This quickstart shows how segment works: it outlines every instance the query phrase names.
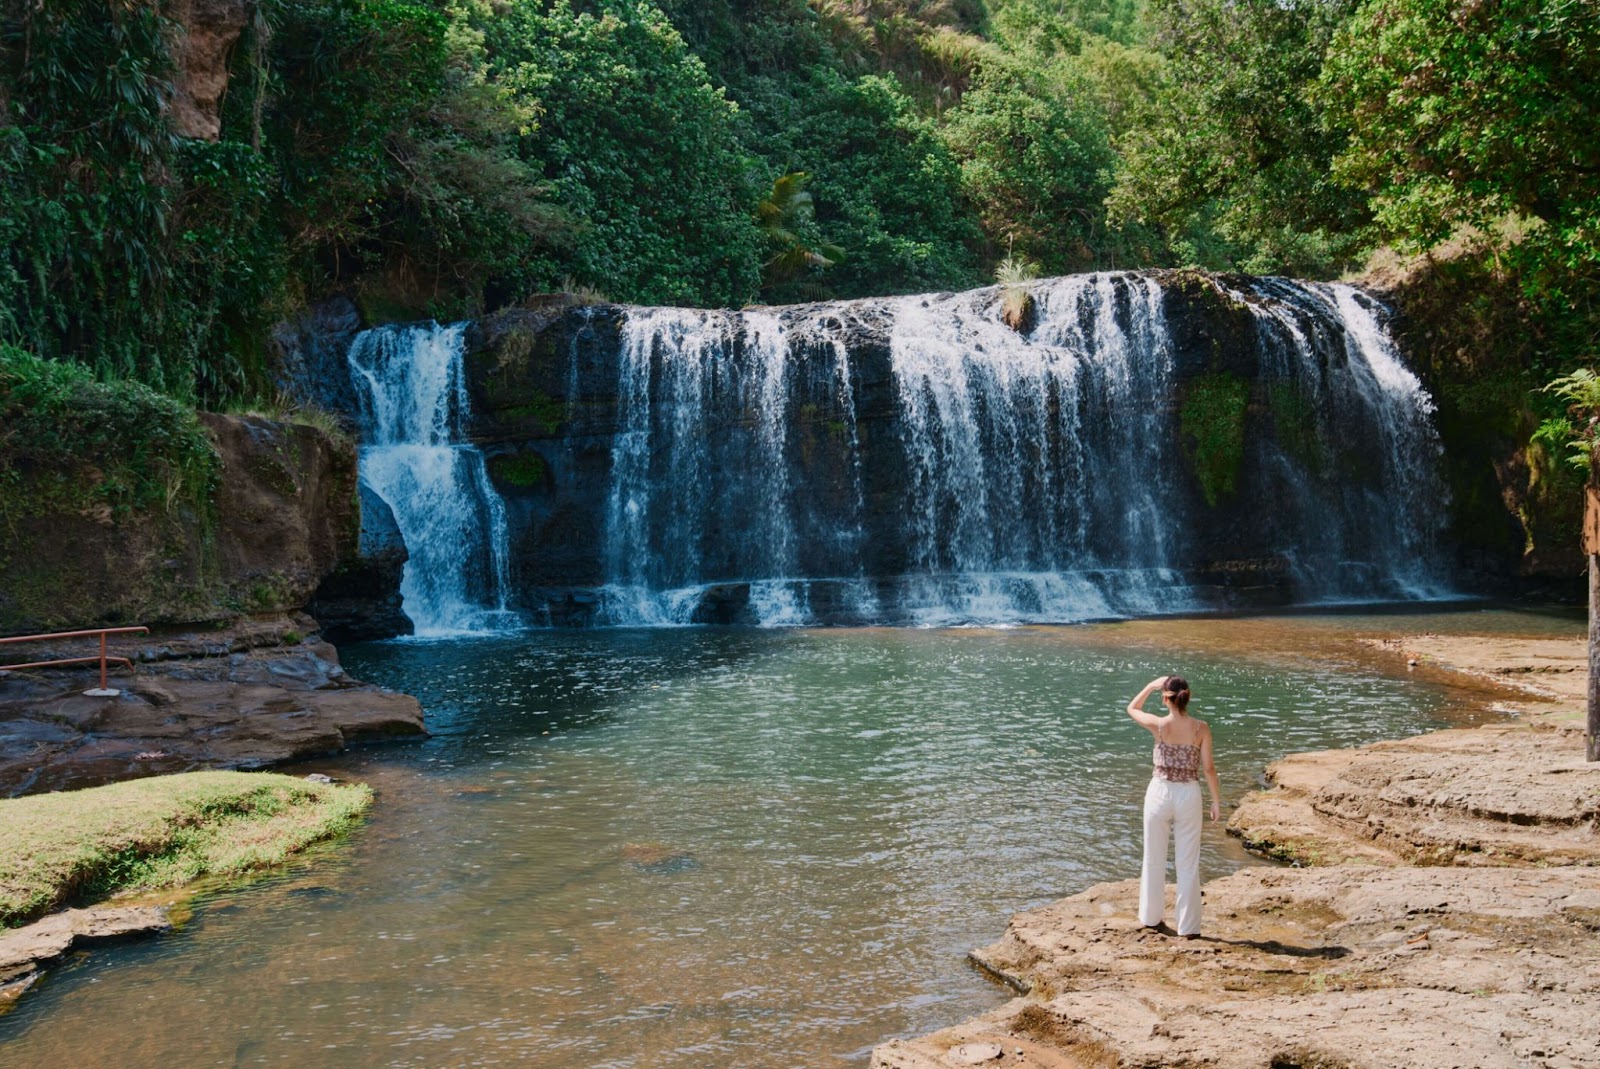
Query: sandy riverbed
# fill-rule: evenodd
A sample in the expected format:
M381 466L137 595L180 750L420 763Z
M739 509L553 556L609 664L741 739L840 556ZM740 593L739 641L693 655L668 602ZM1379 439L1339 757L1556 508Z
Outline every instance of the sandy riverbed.
M1582 726L1587 680L1584 641L1422 634L1358 640L1379 655L1403 658L1411 671L1469 673L1498 689L1496 703L1509 721L1348 750L1292 755L1268 768L1270 787L1241 800L1229 828L1260 852L1296 862L1298 868L1250 868L1207 884L1205 934L1193 942L1147 932L1136 922L1136 882L1101 884L1048 907L1016 916L999 943L974 952L973 961L1023 994L991 1013L926 1037L883 1044L872 1055L877 1069L938 1069L974 1065L1060 1069L1118 1066L1213 1067L1217 1069L1499 1067L1600 1067L1600 1040L1593 1028L1600 988L1600 764L1585 763Z

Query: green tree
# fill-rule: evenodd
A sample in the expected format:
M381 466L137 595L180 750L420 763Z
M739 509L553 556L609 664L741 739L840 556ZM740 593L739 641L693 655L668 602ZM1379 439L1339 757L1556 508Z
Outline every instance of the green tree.
M560 204L576 219L579 231L564 263L574 281L603 290L615 299L657 303L742 304L759 289L762 240L753 218L758 192L755 161L742 150L735 129L737 109L710 80L705 67L658 8L641 0L602 0L593 14L577 11L569 1L516 0L506 12L480 22L493 78L525 102L538 101L539 127L521 140L521 153L550 183Z
M106 375L125 375L185 397L197 390L196 359L205 349L216 308L228 284L244 282L230 262L234 236L247 229L265 201L265 176L255 162L224 146L185 147L172 135L166 112L172 68L166 45L167 25L155 3L106 5L86 0L48 0L8 9L0 20L0 238L0 335L47 357L78 359Z
M1539 220L1529 244L1545 262L1539 267L1567 275L1566 288L1592 285L1600 250L1600 10L1586 0L1368 0L1336 39L1321 79L1319 95L1342 146L1333 163L1338 179L1371 194L1383 235L1425 249L1467 225L1485 231L1507 214Z
M1326 132L1314 91L1331 40L1348 13L1345 0L1152 0L1157 43L1166 60L1165 76L1152 104L1131 123L1119 146L1124 162L1109 202L1114 219L1143 221L1164 228L1179 260L1210 267L1319 276L1336 272L1364 252L1364 230L1371 219L1364 195L1333 182L1330 163L1344 143Z
M770 255L763 266L763 284L765 289L776 289L803 277L833 266L845 259L845 251L838 246L818 240L814 235L814 204L811 194L804 188L810 177L803 172L792 172L775 179L771 193L757 205L757 220L767 240Z
M539 255L561 237L534 173L515 154L522 114L472 74L476 59L436 9L392 0L267 0L235 52L219 141L178 139L166 110L173 70L169 47L177 32L159 0L106 5L90 0L43 0L0 15L0 240L0 335L45 356L83 361L103 376L136 378L172 395L214 403L271 389L266 342L272 323L300 300L345 287L403 290L415 310L479 308L492 284L509 296L523 292Z
M981 279L974 250L982 238L973 213L962 197L959 165L932 121L919 115L912 101L893 78L875 74L851 79L828 67L815 66L802 78L750 79L741 94L751 116L750 136L759 138L766 157L780 172L807 172L818 228L849 253L847 260L828 270L828 286L841 297L947 289L977 284Z
M1104 202L1115 160L1105 119L1090 83L1063 61L1042 72L1008 59L985 64L958 107L950 112L942 134L960 164L963 193L975 205L994 248L1015 249L1055 273L1093 266L1104 235Z
M991 0L993 34L1012 48L1044 55L1079 54L1095 37L1129 47L1144 43L1148 35L1145 0Z

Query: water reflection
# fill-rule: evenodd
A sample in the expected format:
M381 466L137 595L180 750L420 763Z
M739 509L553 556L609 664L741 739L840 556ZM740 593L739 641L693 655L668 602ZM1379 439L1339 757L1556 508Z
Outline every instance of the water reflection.
M346 652L350 671L421 696L436 737L422 745L365 750L314 768L373 783L380 801L368 826L274 876L205 896L182 937L101 953L61 971L0 1022L0 1063L9 1065L248 1066L315 1061L336 1066L778 1066L862 1063L873 1042L947 1025L1003 997L962 962L965 950L998 937L1010 913L1137 870L1139 805L1150 762L1147 738L1120 713L1128 696L1154 674L1180 667L1196 686L1196 711L1214 723L1227 795L1248 790L1266 762L1286 752L1401 735L1483 714L1470 692L1392 676L1393 665L1342 640L1373 621L1304 619L1156 622L1000 631L656 632L544 633L487 641L374 645ZM1420 626L1574 630L1578 625L1475 614L1417 621ZM1204 874L1217 876L1246 860L1235 844L1208 825Z

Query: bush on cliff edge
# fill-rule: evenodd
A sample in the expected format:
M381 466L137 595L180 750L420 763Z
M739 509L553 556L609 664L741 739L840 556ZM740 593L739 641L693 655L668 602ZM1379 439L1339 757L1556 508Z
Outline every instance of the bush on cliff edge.
M181 502L206 511L220 468L220 459L192 409L136 383L97 381L83 365L41 358L0 343L0 532L24 517L70 512L112 521L136 512L167 512Z

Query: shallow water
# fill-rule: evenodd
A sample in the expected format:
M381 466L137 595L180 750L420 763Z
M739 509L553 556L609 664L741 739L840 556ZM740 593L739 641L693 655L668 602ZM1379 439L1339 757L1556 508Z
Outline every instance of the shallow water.
M1353 744L1491 716L1486 693L1405 672L1397 657L1363 652L1351 635L1425 630L1538 635L1582 634L1582 620L1498 612L1425 615L1163 620L1088 627L967 630L541 632L494 639L364 645L345 651L352 674L418 694L436 737L423 744L375 748L305 767L374 783L380 798L368 825L272 876L203 893L182 935L74 959L0 1020L0 1065L158 1067L279 1065L612 1067L862 1065L873 1043L949 1025L1006 997L963 962L966 950L999 937L1011 913L1138 870L1139 805L1149 773L1149 741L1120 708L1153 675L1182 670L1215 731L1225 799L1251 789L1265 763L1289 751ZM1207 879L1249 860L1218 826L1207 826L1203 857Z

